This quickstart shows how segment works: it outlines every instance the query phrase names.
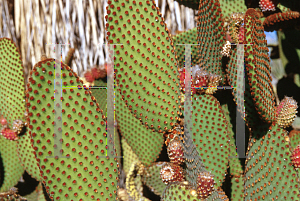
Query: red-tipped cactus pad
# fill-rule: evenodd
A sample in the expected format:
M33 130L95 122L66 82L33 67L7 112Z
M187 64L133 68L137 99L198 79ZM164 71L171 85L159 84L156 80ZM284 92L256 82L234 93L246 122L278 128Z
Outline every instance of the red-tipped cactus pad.
M275 31L283 29L290 28L294 27L297 22L298 18L300 17L300 13L296 11L288 11L290 12L280 13L276 13L269 16L264 20L263 25L265 29L265 31Z
M275 98L272 87L271 80L272 80L271 75L270 58L269 60L267 42L262 23L259 19L258 12L253 9L249 9L245 15L245 39L247 44L244 48L245 54L245 61L246 71L248 78L252 98L257 111L261 119L269 123L275 120Z
M109 1L106 27L108 36L107 39L110 44L121 44L119 45L114 45L115 49L115 67L117 87L130 110L145 125L154 130L161 132L170 131L175 125L180 114L179 109L180 96L178 73L175 55L175 49L169 32L154 3L149 1L129 1L122 0L118 1Z
M64 64L61 67L61 78L57 77L62 80L62 97L55 97L61 99L61 104L55 105L58 109L54 110L54 94L59 92L54 92L54 85L59 88L60 82L54 82L55 66L61 66L52 59L46 59L36 64L33 69L29 78L28 91L26 94L26 102L28 109L28 116L29 132L33 140L33 146L47 190L51 197L55 200L91 200L95 199L106 200L115 200L117 191L118 171L117 160L113 154L108 152L108 147L112 147L111 140L106 139L107 134L106 129L106 118L100 111L99 105L95 103L95 98L91 96L91 92L83 88L79 78L69 67ZM61 115L55 120L55 112ZM58 125L58 131L55 131L54 125ZM82 86L77 88L70 88L70 86Z

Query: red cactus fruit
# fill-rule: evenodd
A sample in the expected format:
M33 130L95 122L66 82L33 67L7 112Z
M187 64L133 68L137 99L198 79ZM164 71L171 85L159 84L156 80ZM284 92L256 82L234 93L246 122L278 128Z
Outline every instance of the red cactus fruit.
M2 136L9 140L17 140L18 138L18 137L17 133L8 128L2 128L1 132Z
M211 173L207 172L200 172L197 179L197 193L198 197L202 199L206 199L212 193L214 189L214 177Z
M299 168L300 166L300 143L293 151L291 155L291 159L293 164L295 168Z
M2 126L6 126L7 125L7 121L3 116L3 114L0 118L0 122Z
M176 164L179 165L183 163L184 161L183 148L180 139L176 138L173 138L169 143L167 149L168 155L171 162Z
M278 5L278 0L260 0L259 2L259 6L262 11L262 12L269 11L275 11L276 9L277 3Z
M88 72L85 72L84 76L87 82L91 82L92 83L95 79L91 71L86 71Z
M183 168L180 166L176 164L172 163L169 163L163 166L162 167L160 172L160 176L162 180L165 184L169 184L170 183L180 181L184 181L184 179Z

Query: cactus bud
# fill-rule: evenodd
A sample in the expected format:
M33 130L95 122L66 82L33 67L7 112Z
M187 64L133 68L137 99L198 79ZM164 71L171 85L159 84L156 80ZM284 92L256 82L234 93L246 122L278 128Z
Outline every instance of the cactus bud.
M162 167L160 172L160 176L162 180L165 184L170 184L168 183L179 181L183 181L184 179L183 172L183 168L180 166L176 164L172 163L169 163L163 166Z
M183 148L180 139L176 138L175 138L169 142L167 149L168 155L171 162L179 165L183 163L184 161L183 152Z
M298 145L293 151L291 155L291 159L293 164L295 168L299 168L300 166L300 145Z
M197 192L198 196L202 199L206 199L210 194L211 196L213 189L214 191L214 177L211 173L207 172L200 172L197 179Z
M289 97L285 97L279 104L276 108L276 112L277 122L279 126L284 128L290 126L293 122L296 116L297 112L297 107L298 109L297 103L293 98Z

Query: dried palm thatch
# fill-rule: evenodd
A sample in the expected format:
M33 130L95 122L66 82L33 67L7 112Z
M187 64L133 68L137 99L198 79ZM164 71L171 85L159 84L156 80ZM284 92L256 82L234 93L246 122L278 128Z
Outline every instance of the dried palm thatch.
M0 0L0 37L7 37L12 38L21 52L24 68L25 66L25 76L28 77L29 71L35 63L39 61L42 55L45 54L50 57L50 48L55 48L49 44L59 43L62 44L62 58L64 59L69 48L75 49L73 62L71 68L80 75L88 68L97 65L102 65L105 61L106 50L104 45L105 41L105 20L107 0L30 0L26 1L22 0ZM155 0L172 34L174 34L178 31L184 31L195 27L194 20L196 11L179 5L175 0Z

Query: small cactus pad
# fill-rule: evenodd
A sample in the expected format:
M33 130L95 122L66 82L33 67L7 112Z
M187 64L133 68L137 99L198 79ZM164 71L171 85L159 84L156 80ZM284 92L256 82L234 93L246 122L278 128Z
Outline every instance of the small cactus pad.
M138 157L141 162L145 165L149 165L157 159L162 149L164 141L164 138L162 134L151 130L146 128L139 120L135 118L133 114L129 111L128 107L126 107L125 103L121 98L120 92L115 92L115 99L116 117L121 134L125 139L130 147L131 147L133 151Z
M1 186L0 187L0 192L4 192L9 190L12 186L16 185L23 174L24 170L20 163L20 161L17 152L17 142L15 141L11 141L7 139L0 135L0 151L3 165L4 169L4 173L3 178L0 178L3 182Z
M275 31L288 28L295 26L295 24L299 18L300 17L300 13L295 11L288 11L290 12L280 13L276 13L269 16L264 20L263 24L265 31Z
M265 33L263 28L262 23L259 19L258 12L253 9L248 9L245 15L245 42L253 45L245 45L244 49L245 53L245 58L246 74L247 72L252 97L257 111L261 119L269 123L275 120L275 98L272 87L271 80L272 80L270 72L271 74L270 60L268 54L268 50Z
M10 127L14 120L19 119L24 120L25 105L24 98L24 90L25 92L24 80L23 67L21 57L18 49L15 44L11 39L5 38L0 38L0 81L1 79L0 96L1 104L0 108L0 112L7 120Z
M234 13L245 13L247 11L247 7L244 0L219 0L222 11L223 18L230 17L231 14Z
M115 67L117 87L130 110L142 123L150 128L159 132L170 131L175 125L179 115L179 108L180 97L178 73L176 61L175 50L169 31L166 26L160 13L156 7L154 2L146 1L129 1L122 0L118 1L108 1L109 4L106 18L107 39L110 44L122 43L119 45L115 45Z
M300 131L298 130L292 130L291 132L290 130L289 137L292 149L293 148L294 148L298 145L300 144Z
M164 183L163 182L160 176L160 172L162 167L167 164L169 163L167 162L156 162L145 168L145 174L143 174L142 180L145 185L149 187L151 191L157 195L161 196L163 192L167 185Z
M191 55L192 53L191 61L191 65L194 66L198 64L199 64L200 57L199 55L197 43L197 27L193 28L182 33L176 35L172 37L174 43L175 49L176 47L176 52L178 63L179 68L181 68L185 67L185 46L181 44L184 44L191 45Z
M294 120L297 116L297 108L298 108L296 100L290 97L284 97L276 108L276 121L279 126L284 128L290 126L293 122Z
M106 153L108 148L113 146L106 137L106 117L102 114L98 104L95 103L95 98L91 96L91 92L82 87L79 77L65 64L61 64L61 77L55 75L55 67L59 66L54 59L46 59L36 64L32 70L27 88L26 98L26 102L28 109L28 120L29 133L32 138L33 147L37 158L48 194L55 200L116 200L118 173L118 167L117 160L112 153ZM62 103L54 106L61 108L61 112L53 110L54 96L57 91L54 91L54 85L60 85L60 82L54 82L54 78L62 80L62 97L59 97ZM54 125L61 122L62 126L58 128L58 133L62 136L54 135L55 130ZM54 112L58 112L62 115L55 119ZM55 140L59 140L60 151ZM79 87L70 89L69 85ZM55 153L55 151L61 152L61 156Z
M198 10L199 8L199 1L197 0L176 0L178 3L187 7L191 8L195 10Z
M172 201L176 200L189 201L196 201L203 200L205 199L200 199L197 195L196 189L191 186L188 182L184 181L185 182L178 182L169 184L166 188L162 196L162 201ZM228 197L224 194L226 193L220 189L219 191L214 191L214 193L206 199L204 200L207 201L228 201Z
M207 72L223 76L222 77L222 83L219 85L223 85L225 78L225 74L222 69L222 57L221 52L223 47L225 43L225 30L224 23L222 19L220 4L218 0L202 0L200 4L198 15L198 20L197 24L198 36L199 52L200 56L203 60L200 61L200 63L203 63L203 67Z
M192 99L192 125L193 123L191 139L193 139L193 143L195 144L205 166L208 171L215 175L216 187L220 187L225 177L226 172L228 163L229 149L229 140L227 132L227 122L219 102L216 98L211 95L194 95Z
M31 143L31 138L28 132L27 132L17 140L17 147L18 155L21 161L21 164L25 170L26 170L29 175L39 181L42 181L41 174L40 176L40 171L36 157L34 153L34 150Z
M266 126L258 126L253 132L253 137L249 143L245 171L245 189L244 193L246 201L255 200L273 200L274 198L278 200L299 200L299 187L297 171L294 168L290 157L291 155L290 146L288 141L287 132L274 123L269 128ZM265 133L263 137L258 138L262 132Z
M132 164L136 162L140 162L139 158L138 157L133 151L132 149L128 144L124 138L122 138L121 142L124 155L123 164L123 168L126 175L128 174L129 170L130 169Z
M172 163L166 163L166 164L162 166L160 172L160 176L162 180L165 184L169 184L170 183L180 181L184 181L184 176L183 169L180 165Z

